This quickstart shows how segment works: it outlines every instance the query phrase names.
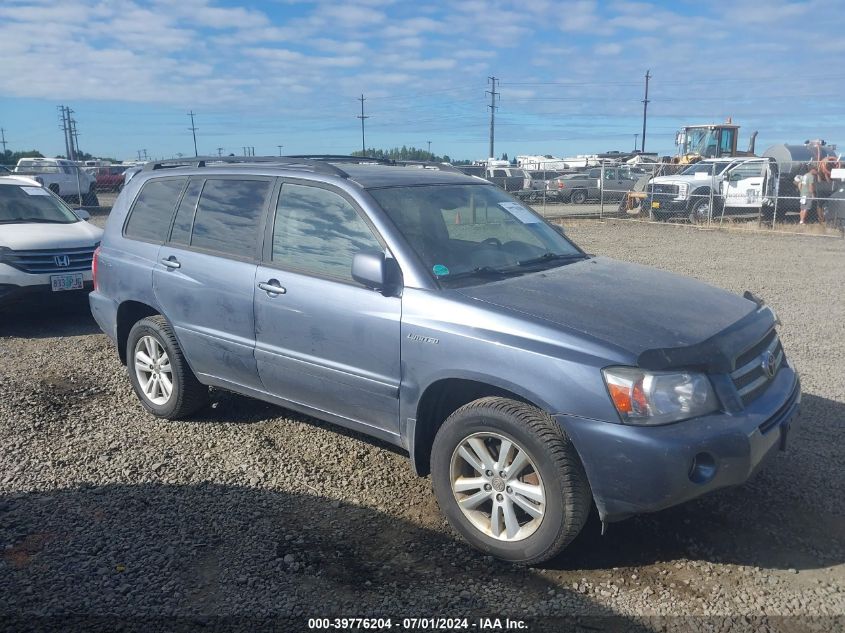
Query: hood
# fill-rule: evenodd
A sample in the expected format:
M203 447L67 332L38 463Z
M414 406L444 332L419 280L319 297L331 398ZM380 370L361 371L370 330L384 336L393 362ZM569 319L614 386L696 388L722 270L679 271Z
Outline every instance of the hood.
M80 221L75 223L65 224L43 224L39 223L23 224L6 224L0 225L0 247L6 247L16 250L31 250L65 248L78 248L89 247L102 239L103 230L85 221Z
M643 266L616 261L606 257L597 257L550 270L458 290L463 295L523 314L608 343L637 357L648 350L684 348L700 344L756 311L759 307L754 302L690 278Z
M660 176L652 178L650 182L657 184L674 184L686 182L687 183L691 183L696 181L705 182L710 180L709 176L703 181L695 177L695 175L683 175L677 174L675 175ZM719 178L717 174L717 181Z

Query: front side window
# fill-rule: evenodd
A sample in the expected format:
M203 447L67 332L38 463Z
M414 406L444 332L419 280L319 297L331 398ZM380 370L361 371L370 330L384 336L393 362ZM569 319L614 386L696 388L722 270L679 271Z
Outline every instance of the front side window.
M0 185L0 224L29 223L71 223L79 221L76 215L59 199L42 187L34 186Z
M255 255L259 238L261 217L271 186L270 180L208 179L205 183L197 205L190 245L223 254L249 258Z
M585 257L582 252L529 209L496 187L487 185L462 184L398 187L370 190L372 195L399 229L429 271L442 282L467 278L494 280L503 276L526 273L558 265Z
M162 242L166 240L174 210L186 180L185 178L153 179L144 184L134 204L125 228L125 236L146 241Z
M284 183L277 207L273 230L272 261L282 266L313 274L351 281L351 268L354 255L363 251L384 250L368 226L350 203L338 194L321 188L290 183Z

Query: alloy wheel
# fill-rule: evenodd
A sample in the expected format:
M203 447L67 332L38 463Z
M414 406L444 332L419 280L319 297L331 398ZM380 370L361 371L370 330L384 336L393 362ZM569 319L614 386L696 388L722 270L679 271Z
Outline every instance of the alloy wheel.
M481 432L469 436L462 440L453 453L450 466L450 478L453 495L462 513L476 529L488 536L502 541L513 542L529 538L539 527L545 514L546 502L545 488L536 465L526 451L511 439L497 433Z
M173 374L168 354L160 342L153 336L147 335L140 338L136 344L134 356L135 370L139 385L145 397L152 403L160 406L165 404L170 400L173 390Z

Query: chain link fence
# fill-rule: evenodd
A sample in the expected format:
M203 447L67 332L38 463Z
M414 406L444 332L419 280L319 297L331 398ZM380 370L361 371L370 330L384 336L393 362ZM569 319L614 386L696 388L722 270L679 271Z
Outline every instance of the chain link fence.
M583 158L574 163L558 160L525 162L521 164L461 165L456 167L462 172L487 179L529 205L548 219L621 219L644 222L721 226L845 235L845 171L837 161L784 162L765 157L742 157L710 159L691 164L642 160L638 157L632 162ZM11 172L34 178L74 207L94 213L107 213L138 164L82 164L60 159L23 159L17 166L6 166ZM814 169L812 192L799 190L800 178Z
M750 228L804 232L842 234L845 227L845 169L840 169L838 161L778 162L771 158L753 156L712 159L686 165L669 162L639 161L631 164L614 161L601 161L573 166L557 161L525 163L521 166L481 168L480 174L532 206L538 212L549 219L616 218L658 223L679 223L706 226L739 226ZM800 179L813 170L813 191L800 191Z

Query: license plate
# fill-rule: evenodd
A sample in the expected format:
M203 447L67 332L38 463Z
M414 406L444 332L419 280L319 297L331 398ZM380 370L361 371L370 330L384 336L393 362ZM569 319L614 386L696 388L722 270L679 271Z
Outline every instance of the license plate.
M83 273L82 272L59 275L53 275L50 277L51 285L52 292L84 289Z
M651 204L651 208L656 208L654 209L660 208L660 202L654 201Z

